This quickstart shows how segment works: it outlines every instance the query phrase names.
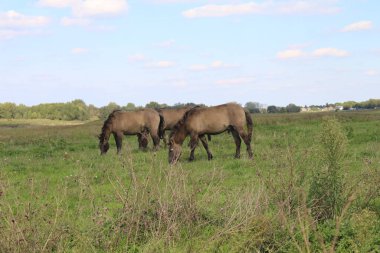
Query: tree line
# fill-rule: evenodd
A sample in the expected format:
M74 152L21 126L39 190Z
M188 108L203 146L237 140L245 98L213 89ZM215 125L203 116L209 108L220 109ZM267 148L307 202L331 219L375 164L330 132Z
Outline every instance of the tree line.
M98 110L95 106L91 105L86 105L82 100L78 99L67 103L47 103L31 106L27 106L22 104L18 105L8 102L4 103L0 103L0 118L15 119L43 119L66 120L87 120L91 118L95 113L96 116Z
M344 106L343 107L344 110L357 109L373 109L380 108L380 99L371 99L362 102L348 101L341 103L336 103L336 105Z
M176 108L186 106L194 106L200 104L190 103L177 103L173 105L162 104L154 101L149 102L144 106L137 106L133 103L128 103L123 106L119 105L115 102L111 102L107 105L102 107L97 107L91 104L87 105L83 100L78 99L65 103L46 103L32 106L28 106L21 104L18 105L10 102L0 103L0 118L13 119L41 119L64 120L88 120L97 118L104 119L115 109L126 110L133 110L141 108L158 108L169 107ZM284 107L272 105L266 106L257 102L247 102L244 106L250 113L296 113L300 112L302 107L292 103ZM348 110L353 108L356 109L371 109L380 108L380 99L369 99L369 100L362 102L349 101L341 103L330 104L329 106L343 106L343 109Z

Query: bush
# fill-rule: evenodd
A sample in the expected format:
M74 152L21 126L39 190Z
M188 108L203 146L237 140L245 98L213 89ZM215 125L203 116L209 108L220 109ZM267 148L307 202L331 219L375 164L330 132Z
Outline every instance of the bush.
M341 126L336 119L332 118L324 121L322 125L322 131L319 137L320 145L319 156L320 154L320 162L313 173L312 181L309 191L309 202L311 206L313 216L318 220L323 220L330 219L339 214L342 207L342 193L343 181L341 175L342 159L346 151L347 139Z

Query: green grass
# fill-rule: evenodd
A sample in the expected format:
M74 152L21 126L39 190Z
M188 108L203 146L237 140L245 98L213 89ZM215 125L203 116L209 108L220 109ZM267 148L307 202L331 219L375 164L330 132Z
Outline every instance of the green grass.
M163 148L156 152L150 150L146 152L139 151L136 137L124 138L122 154L117 156L115 144L111 139L109 152L103 156L99 155L97 136L100 132L102 122L96 121L78 125L49 125L33 122L0 122L0 252L40 252L45 251L68 252L279 252L335 251L346 252L349 248L361 252L379 252L380 226L379 222L380 212L380 111L368 111L329 113L254 115L254 135L253 140L254 160L248 160L242 143L242 159L233 159L235 148L232 136L226 133L213 137L209 145L214 157L213 161L207 161L207 154L201 146L196 149L195 161L188 163L189 150L185 140L182 156L178 165L169 167L167 159L167 150ZM318 221L310 213L309 201L307 197L313 173L321 167L320 136L322 132L321 123L326 118L334 117L340 122L342 130L349 140L341 170L344 181L344 198L348 212L327 221ZM338 242L333 246L334 236Z

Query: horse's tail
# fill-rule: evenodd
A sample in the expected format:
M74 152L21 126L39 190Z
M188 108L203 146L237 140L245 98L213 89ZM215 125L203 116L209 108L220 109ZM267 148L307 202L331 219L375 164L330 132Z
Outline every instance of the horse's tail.
M253 128L253 121L250 113L246 110L244 110L246 118L247 127L248 133L248 140L250 144L252 136Z
M164 138L164 133L165 121L163 116L160 112L159 114L160 120L159 124L158 133L159 138L162 139Z

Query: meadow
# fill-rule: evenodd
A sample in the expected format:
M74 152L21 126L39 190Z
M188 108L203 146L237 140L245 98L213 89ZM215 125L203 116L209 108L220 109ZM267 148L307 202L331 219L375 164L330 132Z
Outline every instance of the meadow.
M249 160L242 143L242 159L234 159L235 145L232 137L227 133L212 137L209 146L215 158L210 162L201 144L196 150L194 162L188 162L189 148L184 144L181 161L174 166L169 166L167 147L154 153L150 139L148 151L138 151L137 137L125 137L121 155L116 155L116 147L112 137L108 153L100 157L97 138L103 122L95 121L72 125L32 120L25 122L0 120L0 252L380 252L380 110L364 110L349 112L278 114L254 114L253 160Z

